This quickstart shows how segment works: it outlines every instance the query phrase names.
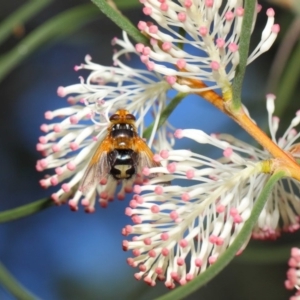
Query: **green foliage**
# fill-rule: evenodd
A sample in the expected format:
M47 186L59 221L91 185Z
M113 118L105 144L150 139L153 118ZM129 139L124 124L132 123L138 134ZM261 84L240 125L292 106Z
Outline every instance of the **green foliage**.
M98 16L99 14L92 5L88 4L75 7L59 14L41 25L19 42L20 43L10 51L0 57L0 81L15 67L28 56L31 54L44 44L57 39L62 38L77 30L85 24Z
M148 39L143 35L140 32L131 22L130 20L123 15L117 10L112 7L107 1L103 0L92 0L93 3L98 6L101 11L123 30L127 32L136 42L139 42L144 44L148 44ZM130 3L129 2L127 7L128 7ZM123 1L126 2L128 1Z
M48 198L43 198L45 199L38 200L29 204L28 204L12 209L2 212L0 212L0 223L4 223L19 219L41 211L54 205L54 203L52 199Z
M51 0L32 0L22 6L10 15L4 20L0 23L0 43L3 43L4 40L9 37L14 27L17 25L23 24L39 12L49 4L53 1Z
M39 299L35 296L24 287L12 276L1 262L0 263L0 284L16 298L14 299L23 300L37 300Z
M239 44L239 53L240 57L239 64L236 69L235 77L233 81L232 87L233 93L233 107L236 109L240 108L241 104L241 94L245 71L246 70L249 48L251 33L252 21L255 9L257 4L255 0L249 0L245 2L245 14L243 20L242 28L241 33L241 38Z

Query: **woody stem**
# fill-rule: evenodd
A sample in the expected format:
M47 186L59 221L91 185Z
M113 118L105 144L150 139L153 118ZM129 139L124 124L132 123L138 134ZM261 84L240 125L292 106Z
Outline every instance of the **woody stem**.
M230 104L233 102L229 101L224 101L224 99L214 91L208 90L210 91L199 92L195 93L197 94L212 104L220 110L225 113L229 116L236 122L246 131L265 149L270 152L273 157L277 159L278 163L276 170L280 169L284 169L289 172L292 177L300 181L300 167L294 159L293 157L283 150L276 144L249 118L245 112L242 107L232 110ZM206 86L202 83L197 82L197 88L202 85Z

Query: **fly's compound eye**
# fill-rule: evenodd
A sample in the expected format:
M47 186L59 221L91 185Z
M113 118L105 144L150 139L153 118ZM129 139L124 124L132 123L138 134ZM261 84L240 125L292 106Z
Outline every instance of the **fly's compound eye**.
M127 114L126 117L127 120L131 120L135 121L136 120L135 116L131 114Z
M114 114L110 117L110 121L116 121L120 120L120 116L118 114Z

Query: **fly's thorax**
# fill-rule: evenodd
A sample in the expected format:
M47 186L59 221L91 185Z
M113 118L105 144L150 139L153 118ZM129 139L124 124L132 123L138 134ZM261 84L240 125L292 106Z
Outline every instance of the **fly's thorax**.
M130 124L124 123L125 124L121 124L117 123L119 124L115 124L111 127L110 134L111 139L112 137L113 144L113 148L118 149L132 149L134 146L133 140L137 135L135 127Z
M113 124L110 130L110 135L111 133L112 138L123 137L133 138L136 134L136 129L134 125L126 123L116 123L118 124Z

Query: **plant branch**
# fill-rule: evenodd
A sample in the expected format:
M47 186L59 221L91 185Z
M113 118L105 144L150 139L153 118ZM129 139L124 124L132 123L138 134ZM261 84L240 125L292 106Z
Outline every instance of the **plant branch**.
M24 288L8 271L2 263L0 261L0 284L17 299L22 300L36 300L39 299Z
M42 45L54 39L64 37L79 28L85 23L96 17L98 14L92 5L81 5L63 12L44 23L19 42L19 44L6 54L2 55L0 58L0 81L19 63Z
M45 199L38 200L29 204L28 204L12 209L2 212L0 212L0 223L3 223L15 220L21 218L25 217L43 210L54 205L54 203L52 199L48 198L43 198Z
M171 101L166 108L162 111L158 124L157 129L161 127L167 120L171 114L177 106L186 95L185 93L178 93ZM149 139L151 135L154 126L154 122L153 122L144 130L143 135L143 136L145 139Z
M105 0L91 0L101 11L117 25L123 30L125 31L137 42L145 44L149 44L149 40L137 29L135 25L132 24L130 20L120 13L116 8L111 5Z

